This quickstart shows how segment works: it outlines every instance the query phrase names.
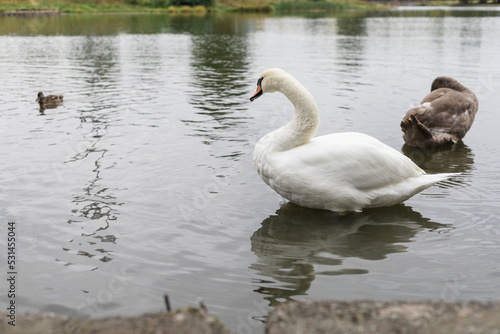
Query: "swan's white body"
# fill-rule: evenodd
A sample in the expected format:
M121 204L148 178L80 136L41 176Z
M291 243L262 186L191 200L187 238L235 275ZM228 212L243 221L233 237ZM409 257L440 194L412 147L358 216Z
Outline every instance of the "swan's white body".
M319 123L318 109L313 97L302 85L289 74L279 69L270 69L263 72L259 80L257 91L251 99L255 99L265 92L281 92L295 105L295 117L286 125L264 136L257 144L254 150L253 157L258 173L267 184L279 194L290 201L305 207L330 210L338 212L359 211L364 208L388 206L400 203L426 188L454 174L427 174L404 155L374 138L361 133L338 133L313 138Z

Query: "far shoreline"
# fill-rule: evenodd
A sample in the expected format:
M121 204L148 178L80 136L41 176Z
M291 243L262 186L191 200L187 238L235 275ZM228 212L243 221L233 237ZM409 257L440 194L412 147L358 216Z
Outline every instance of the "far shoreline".
M500 6L500 3L490 3L482 4L478 3L468 4L464 4L457 1L435 1L431 2L419 1L362 1L328 2L331 6L326 8L322 7L292 8L284 10L270 4L266 5L237 7L225 6L210 7L206 8L202 6L169 6L168 8L158 7L135 6L124 4L100 4L81 7L78 4L65 6L61 6L57 8L33 8L29 7L11 8L0 1L0 17L27 17L50 16L58 16L66 14L108 14L112 15L127 14L159 14L182 15L197 15L202 16L206 14L233 14L237 13L260 14L305 14L318 12L329 13L341 12L349 10L385 10L399 7L408 8L416 8L423 7L430 8L434 7L463 8L496 8Z

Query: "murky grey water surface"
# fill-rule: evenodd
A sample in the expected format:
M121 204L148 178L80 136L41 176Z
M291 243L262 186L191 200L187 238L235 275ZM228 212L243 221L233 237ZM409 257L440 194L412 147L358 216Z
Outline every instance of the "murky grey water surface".
M18 229L18 312L48 311L85 317L140 314L164 310L163 295L168 293L173 307L196 305L198 297L232 329L240 333L261 333L266 312L275 304L287 300L313 299L440 300L490 300L500 297L500 113L500 38L500 10L470 9L423 8L366 13L348 13L334 17L106 15L68 15L46 18L0 18L0 152L0 221L15 221ZM419 193L403 205L341 216L286 204L261 181L252 164L252 149L260 137L289 121L294 110L282 95L268 94L253 103L248 102L261 70L280 66L296 76L316 98L321 112L320 134L343 131L362 131L405 153L429 172L455 171L463 174ZM439 75L450 75L476 91L480 107L474 125L461 144L448 151L423 151L404 148L399 123L410 104L420 101L429 91L432 80ZM35 101L37 92L65 94L65 104L53 109L40 110Z

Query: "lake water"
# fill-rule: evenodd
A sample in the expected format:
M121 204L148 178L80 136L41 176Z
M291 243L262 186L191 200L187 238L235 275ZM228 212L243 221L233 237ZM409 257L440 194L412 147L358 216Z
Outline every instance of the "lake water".
M281 301L306 299L445 300L491 300L500 296L500 116L498 108L500 101L500 9L401 8L390 11L347 13L334 17L221 16L113 15L64 15L60 17L0 18L0 152L0 221L17 223L18 312L49 312L86 317L141 314L164 310L163 294L168 294L173 308L198 304L198 297L236 333L262 333L266 313ZM296 76L316 98L322 115L318 135L343 131L366 132L405 154L429 172L463 172L458 176L428 189L399 206L343 215L306 209L287 204L262 181L252 165L252 149L260 137L282 125L292 118L293 108L281 94L269 94L250 104L259 74L268 67L281 67ZM476 92L480 108L473 126L463 141L447 151L412 150L404 147L399 124L408 107L428 94L432 80L438 75L451 75ZM64 105L41 111L35 100L38 92L65 94ZM2 305L8 302L6 293L0 293ZM6 273L6 254L0 265Z

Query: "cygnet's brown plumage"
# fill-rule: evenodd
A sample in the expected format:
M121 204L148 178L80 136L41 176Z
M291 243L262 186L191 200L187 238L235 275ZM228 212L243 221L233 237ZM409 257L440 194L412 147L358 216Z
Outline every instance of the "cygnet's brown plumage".
M440 76L435 79L431 86L431 92L423 99L419 105L415 106L408 110L401 123L401 127L403 132L403 138L407 145L421 147L433 147L442 146L448 144L454 144L463 138L472 125L478 109L478 101L476 96L471 90L454 79L450 77Z
M53 95L43 96L45 95L41 92L39 92L38 95L36 102L37 102L42 105L47 104L57 104L63 102L63 95Z

